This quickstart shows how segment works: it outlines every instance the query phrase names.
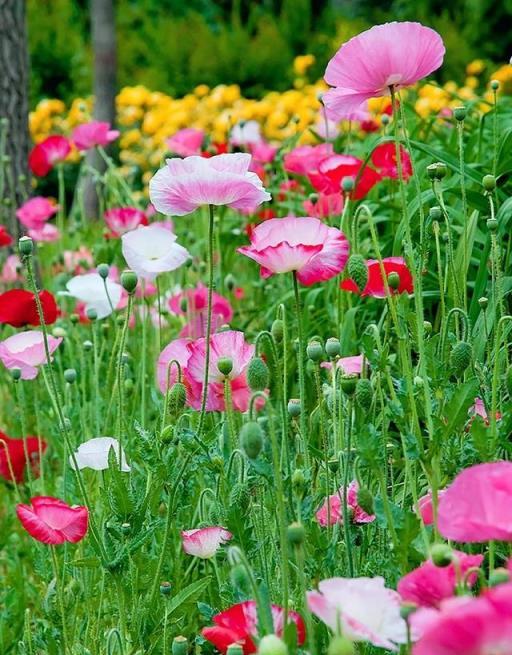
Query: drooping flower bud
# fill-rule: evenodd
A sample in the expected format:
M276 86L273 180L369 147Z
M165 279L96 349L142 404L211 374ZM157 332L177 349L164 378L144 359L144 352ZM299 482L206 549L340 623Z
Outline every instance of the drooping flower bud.
M175 382L172 386L169 392L168 401L168 406L170 415L174 418L176 418L180 415L184 408L186 403L186 388L184 384L180 382Z
M350 256L347 266L347 270L350 277L357 285L360 291L364 290L368 281L368 267L366 262L362 255L356 253Z
M241 444L245 452L250 459L256 459L262 450L264 437L262 428L257 421L249 421L242 426L239 436Z
M249 386L252 391L261 391L267 388L269 384L270 373L267 364L259 357L253 357L250 362L247 369L247 381Z
M460 340L452 349L450 356L450 364L456 375L462 374L468 367L471 363L473 353L471 344Z
M362 410L367 411L371 408L372 403L373 399L373 389L370 379L362 378L357 381L355 393L355 397L356 403Z
M271 329L271 333L274 339L277 343L281 343L283 339L284 335L284 322L280 319L276 319L272 324Z

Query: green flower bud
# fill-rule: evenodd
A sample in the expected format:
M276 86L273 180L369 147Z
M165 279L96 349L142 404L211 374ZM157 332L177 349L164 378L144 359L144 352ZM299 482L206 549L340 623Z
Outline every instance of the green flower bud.
M497 231L498 227L498 223L497 219L493 218L491 218L486 221L487 229L488 227L489 231L493 233Z
M269 369L265 361L259 357L253 357L250 362L247 369L247 380L249 387L252 391L262 391L268 387L270 375Z
M306 352L309 359L314 362L321 362L324 353L322 345L319 341L311 341L306 348Z
M258 645L257 655L288 655L288 649L284 641L275 634L270 634L262 637Z
M471 344L460 340L452 349L450 355L450 364L455 373L458 375L462 374L468 367L471 363L473 353Z
M490 83L491 88L494 92L495 91L499 90L500 86L500 84L498 80L492 80Z
M395 271L391 271L387 277L387 280L389 288L393 290L397 290L399 288L400 284L400 275Z
M98 265L97 270L98 274L104 279L107 279L109 274L109 265L105 263L103 263Z
M328 338L325 344L325 351L328 356L332 359L340 355L341 349L341 345L339 339L332 337Z
M368 411L371 407L373 399L373 389L370 379L362 378L357 381L355 392L355 396L356 404L364 411Z
M128 523L126 522L121 525L121 530L124 535L128 535L131 531L131 525Z
M74 313L73 312L70 316L70 322L74 325L76 325L79 321L80 318L78 314Z
M337 635L332 638L329 644L327 651L327 655L354 655L355 649L353 642L348 639L348 638L341 635Z
M444 567L448 566L452 563L454 556L451 547L446 544L440 543L442 544L436 544L432 547L430 552L433 563L438 567Z
M287 534L289 542L295 546L299 546L304 542L306 535L304 526L301 523L295 522L288 526L287 530Z
M460 122L464 121L466 117L467 111L465 106L458 106L460 107L455 107L453 111L453 114L456 120Z
M69 384L73 384L76 380L77 376L77 373L75 369L71 368L72 369L66 369L64 372L64 377L65 381Z
M52 336L58 338L62 337L63 338L67 336L67 332L62 327L56 326L52 331Z
M381 122L383 126L387 126L389 124L390 120L390 116L387 114L382 114L381 117Z
M232 358L228 357L220 357L217 362L217 369L223 376L228 377L231 373L233 369L233 362Z
M237 590L241 591L245 595L249 595L251 592L251 583L248 574L244 565L240 563L233 566L230 572L230 577L232 586Z
M272 324L271 329L271 333L274 339L277 343L281 343L283 339L284 335L284 322L280 319L276 319Z
M355 182L354 178L350 176L347 176L342 178L341 183L341 190L345 193L349 193L353 191L355 186Z
M438 206L434 206L430 208L429 213L429 217L434 221L440 221L442 218L442 211L440 207Z
M19 239L18 243L19 251L22 256L30 256L33 251L33 241L29 236L24 236Z
M417 605L411 602L406 602L401 605L400 612L400 614L403 619L407 621L413 613L417 611L418 607Z
M88 352L92 350L93 348L93 343L89 340L87 340L82 343L84 351Z
M160 592L163 596L167 596L170 595L172 588L170 583L166 581L160 583Z
M494 175L488 174L482 178L482 184L485 190L488 192L494 191L496 187L496 179Z
M287 406L288 412L291 417L295 418L299 416L301 412L301 403L299 399L290 399Z
M250 459L256 459L262 450L264 438L263 431L258 422L254 421L249 421L242 426L239 436L240 442L245 452Z
M510 574L508 570L500 567L501 568L497 568L490 572L489 577L489 586L494 587L501 584L508 583L510 580Z
M486 297L481 297L480 299L479 297L478 303L482 310L484 310L487 308L488 304L488 298Z
M130 294L133 294L137 286L138 279L137 275L134 271L127 269L121 273L121 277L120 279L122 287Z
M184 295L180 300L180 310L184 313L186 313L188 309L188 300Z
M427 174L431 180L439 180L443 179L446 175L447 171L446 165L442 162L431 163L427 168Z
M345 374L341 376L341 380L340 385L342 390L346 395L351 396L355 393L357 383L358 379L358 376L354 374Z
M350 277L357 285L360 291L364 290L368 281L368 267L364 258L359 254L354 254L348 259L347 270Z
M306 480L302 469L295 469L292 474L291 478L292 488L293 492L297 498L302 498L304 494L306 487Z
M86 313L87 318L91 321L93 321L97 320L98 314L97 315L97 311L94 307L91 307L87 308Z
M181 636L176 636L173 640L171 648L172 655L187 655L189 646L188 641L186 637L179 635Z
M228 291L233 291L233 290L235 286L235 278L230 272L225 278L224 283Z
M177 418L182 412L185 406L186 402L186 388L184 384L180 382L175 382L172 386L169 392L168 399L168 407L170 415L174 418Z
M15 382L19 381L21 378L21 369L18 367L14 367L10 369L9 369L12 380Z
M374 512L374 501L373 496L369 489L365 487L360 487L357 492L357 503L367 514L372 515Z

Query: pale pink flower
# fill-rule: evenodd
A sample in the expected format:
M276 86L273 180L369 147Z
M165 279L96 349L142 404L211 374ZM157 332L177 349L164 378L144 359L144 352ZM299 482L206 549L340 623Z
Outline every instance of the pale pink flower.
M118 130L112 130L109 122L91 121L90 122L79 125L73 130L72 139L78 150L85 151L98 146L104 147L119 137L120 133Z
M418 499L418 507L421 519L426 526L434 524L434 515L432 497L432 492L429 490L427 494ZM446 491L445 489L441 489L437 491L438 500L438 504L440 499Z
M24 268L18 255L13 254L8 256L3 266L0 278L2 282L10 283L11 282L15 282L21 279L20 271Z
M213 557L222 545L231 539L233 535L224 528L215 526L205 528L182 531L181 533L183 550L187 554L198 557L201 559L209 559Z
M362 577L358 578L333 578L321 581L319 585L319 591L311 591L307 593L308 608L327 625L335 634L341 629L343 635L350 640L369 642L376 646L394 651L398 650L397 645L407 642L406 624L400 613L400 596L396 591L386 588L384 579L380 577L371 578Z
M364 361L364 355L357 355L344 357L339 358L336 362L336 366L341 370L343 374L348 375L361 375L363 369ZM332 362L321 362L321 368L332 369Z
M76 251L65 250L63 253L64 267L66 271L76 274L80 274L84 273L94 265L94 259L92 253L87 247L82 245Z
M166 140L166 144L170 152L171 152L182 157L186 157L194 155L200 155L201 147L205 137L205 133L203 130L194 128L183 128Z
M397 589L403 601L410 602L422 607L438 607L442 601L455 595L457 583L464 581L470 585L476 584L477 576L476 572L466 575L469 569L480 567L483 561L483 555L468 555L455 549L453 553L457 560L444 567L438 567L430 559L400 579Z
M324 500L322 507L316 513L316 518L319 524L323 527L330 525L338 524L343 524L343 510L344 488L340 487L338 491ZM347 492L347 508L351 521L358 524L363 524L373 522L376 517L367 513L359 506L357 496L359 489L358 481L354 480L349 484Z
M253 160L259 164L263 165L271 163L274 159L278 150L278 148L262 140L249 145L249 149L251 153Z
M134 207L117 207L105 211L103 217L106 224L111 231L112 236L118 237L121 236L127 232L135 229L140 225L147 225L148 223L147 218L144 212Z
M174 314L187 316L190 319L180 332L180 336L194 338L204 337L206 335L207 319L208 297L208 288L202 284L200 282L195 289L187 289L171 297L168 302L169 308ZM233 311L229 300L225 298L216 292L212 292L212 299L211 326L212 332L217 331L222 325L230 322L233 316Z
M440 499L438 511L438 529L441 535L447 539L463 542L481 542L493 540L512 541L512 462L503 461L499 462L479 464L468 468L459 473Z
M309 145L299 146L295 148L285 155L283 159L284 167L286 172L305 176L312 172L317 171L320 164L324 159L334 155L333 145L329 143L326 143L313 146Z
M0 342L0 359L7 369L18 368L21 370L21 379L34 379L38 374L38 366L47 363L43 337L43 333L39 331L28 331L20 332ZM55 351L62 341L62 337L56 338L50 335L48 337L48 344L50 355Z
M339 121L332 121L326 117L325 109L322 105L317 120L313 129L313 131L326 141L334 141L340 133L339 125Z
M58 211L59 207L49 199L41 196L36 196L28 200L16 211L16 215L22 225L30 229L41 229L47 221Z
M448 599L441 603L440 611L422 609L412 615L412 625L421 629L422 635L413 648L413 655L510 655L512 640L512 584L508 583L499 585L487 591L477 598L466 596Z
M308 199L303 202L303 206L306 213L310 216L320 219L324 219L333 216L341 215L344 205L344 199L341 192L329 194L320 192L316 201Z
M59 230L54 224L46 223L40 227L29 229L27 231L28 236L35 241L46 242L53 242L59 240L61 235Z
M150 281L154 281L158 274L175 270L184 264L189 259L189 252L182 246L176 243L177 238L175 234L155 223L148 226L143 226L122 235L122 249L123 255L129 267L141 277Z
M251 235L251 246L238 248L238 252L247 256L260 264L261 277L267 278L274 274L295 271L299 282L306 286L332 278L343 270L348 259L349 245L345 237L337 228L329 227L318 219L311 217L290 217L276 218L265 221L254 228Z
M159 212L164 214L185 215L204 205L225 205L238 210L253 210L261 203L272 198L264 189L260 178L249 170L252 155L245 153L235 153L218 155L208 158L193 156L182 159L175 158L167 160L167 165L155 174L149 184L151 202Z
M191 352L188 346L190 340L186 338L180 338L172 341L163 349L159 356L157 364L157 380L160 391L164 394L174 383L178 381L178 370L175 364L170 366L171 362L176 361L181 367L183 374L190 357Z
M371 98L389 94L389 87L399 88L412 85L440 67L443 61L445 50L442 39L437 32L416 22L393 22L373 27L352 38L340 48L328 64L324 79L332 88L322 96L328 117L333 120L337 120L361 108L365 102Z

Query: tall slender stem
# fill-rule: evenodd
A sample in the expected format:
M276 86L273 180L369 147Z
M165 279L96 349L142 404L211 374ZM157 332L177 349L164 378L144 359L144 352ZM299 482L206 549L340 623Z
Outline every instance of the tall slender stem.
M297 354L299 381L299 388L301 408L300 417L300 426L301 436L304 442L306 457L309 460L309 445L306 408L305 375L305 347L303 330L301 306L297 276L295 271L293 271L293 279L295 302L296 306L299 350Z

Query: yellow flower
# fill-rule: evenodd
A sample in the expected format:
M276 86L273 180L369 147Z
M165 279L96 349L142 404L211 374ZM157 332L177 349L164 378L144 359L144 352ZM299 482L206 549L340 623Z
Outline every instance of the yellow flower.
M466 68L466 73L471 76L478 75L482 73L485 67L484 61L480 59L476 59L468 64Z
M293 63L293 69L295 74L300 76L304 76L306 72L315 62L315 57L310 54L296 56Z

